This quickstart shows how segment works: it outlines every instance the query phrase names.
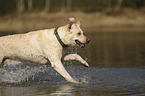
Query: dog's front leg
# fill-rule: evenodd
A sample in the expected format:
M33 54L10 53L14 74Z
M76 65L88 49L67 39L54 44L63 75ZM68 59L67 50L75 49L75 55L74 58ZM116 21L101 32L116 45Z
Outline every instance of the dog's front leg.
M66 55L64 58L65 61L69 60L73 60L80 61L84 66L89 67L89 65L86 61L82 59L82 57L77 54L68 54L70 55Z
M77 83L79 82L77 82L71 77L62 64L60 60L56 60L50 63L52 64L54 69L65 78L68 82Z

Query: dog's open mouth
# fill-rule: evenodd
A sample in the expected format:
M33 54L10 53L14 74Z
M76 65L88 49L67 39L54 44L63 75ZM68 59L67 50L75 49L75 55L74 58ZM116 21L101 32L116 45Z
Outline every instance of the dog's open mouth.
M78 40L75 40L76 44L82 48L86 47L84 46L86 45L82 43Z

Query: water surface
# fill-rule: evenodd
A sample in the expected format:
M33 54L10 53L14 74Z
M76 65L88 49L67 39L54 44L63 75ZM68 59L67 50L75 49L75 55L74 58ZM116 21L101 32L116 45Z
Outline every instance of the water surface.
M89 62L90 66L89 68L83 67L80 63L75 61L63 62L66 69L71 75L74 78L78 81L82 82L82 84L75 84L67 83L65 79L61 76L52 68L48 65L39 65L30 63L8 64L2 69L0 71L0 96L49 96L47 95L54 96L81 96L79 95L88 96L96 96L94 95L103 96L144 96L145 94L145 55L145 43L144 45L145 39L145 33L140 31L136 32L104 32L91 32L86 34L91 40L90 44L86 45L86 48L82 49L74 47L69 49L66 49L74 53L78 52L83 58Z

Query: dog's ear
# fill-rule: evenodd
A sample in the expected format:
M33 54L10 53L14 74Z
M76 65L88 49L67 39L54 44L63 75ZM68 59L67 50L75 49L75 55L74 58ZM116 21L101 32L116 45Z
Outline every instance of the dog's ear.
M68 28L69 30L73 28L74 26L75 28L74 22L75 24L75 19L72 17L70 17L69 20L69 24Z
M74 23L75 22L75 18L71 17L70 16L69 21Z
M81 25L81 24L80 20L75 24L79 26Z

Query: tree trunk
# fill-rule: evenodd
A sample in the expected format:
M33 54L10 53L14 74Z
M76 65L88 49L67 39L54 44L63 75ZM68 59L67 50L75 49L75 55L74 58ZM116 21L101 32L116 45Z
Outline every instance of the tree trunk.
M65 1L63 0L61 0L61 11L66 11L65 5Z
M115 12L113 13L119 12L122 4L123 0L117 0L117 3L113 11Z
M118 12L120 10L123 0L118 0L118 5L117 3Z
M113 8L112 4L112 0L108 0L108 4L107 13L110 13L108 14L112 13L112 6Z
M19 12L23 12L25 9L25 4L24 0L17 0L16 4L17 2L17 9Z
M46 0L45 4L45 8L46 12L50 12L50 0Z
M67 0L67 11L71 11L71 0Z
M28 0L28 9L30 12L33 8L33 0Z

